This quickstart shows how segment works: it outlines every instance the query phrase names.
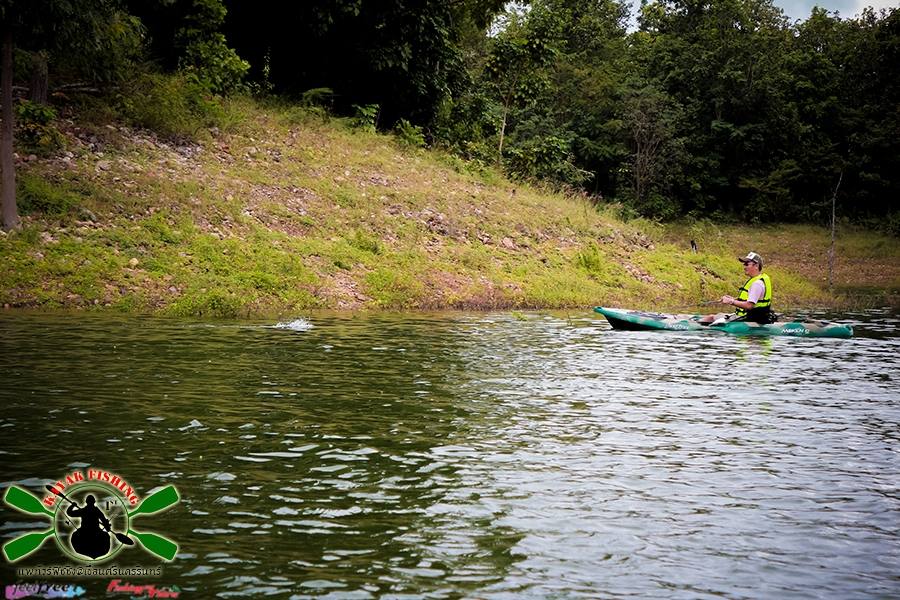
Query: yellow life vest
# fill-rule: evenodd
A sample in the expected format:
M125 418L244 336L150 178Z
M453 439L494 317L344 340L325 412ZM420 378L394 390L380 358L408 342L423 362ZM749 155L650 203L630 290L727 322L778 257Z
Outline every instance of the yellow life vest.
M762 280L765 286L765 291L763 296L755 304L752 310L763 309L767 309L771 306L772 290L771 281L767 273L763 273L751 278L740 288L737 300L744 301L748 300L750 288L757 280ZM748 312L747 309L737 308L735 312L740 317L746 316Z

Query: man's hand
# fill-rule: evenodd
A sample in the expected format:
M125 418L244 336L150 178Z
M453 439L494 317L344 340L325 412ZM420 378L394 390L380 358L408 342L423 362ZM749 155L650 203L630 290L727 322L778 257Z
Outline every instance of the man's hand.
M721 302L724 304L732 305L736 299L732 296L728 295L724 295L721 299Z

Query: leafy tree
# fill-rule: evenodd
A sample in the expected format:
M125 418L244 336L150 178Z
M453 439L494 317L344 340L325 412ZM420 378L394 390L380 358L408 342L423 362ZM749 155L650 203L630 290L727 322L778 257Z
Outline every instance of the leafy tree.
M504 29L493 41L484 71L484 80L489 87L490 94L500 108L497 153L497 163L501 164L505 139L511 111L515 109L523 109L534 105L549 85L549 66L555 51L553 44L553 15L536 7L526 17L514 11L508 12Z
M545 101L558 128L571 132L571 161L582 171L589 174L583 185L594 194L615 195L621 165L627 160L628 148L621 135L623 99L628 68L625 25L628 18L628 9L624 3L607 0L543 0L546 9L559 17L559 44L553 67L549 97Z
M501 31L489 41L490 52L481 79L498 109L498 156L509 155L508 166L513 174L550 180L568 185L589 186L595 192L612 191L615 174L627 154L627 147L619 138L619 116L625 52L624 37L627 12L623 5L611 0L535 0L527 11L510 11ZM504 150L508 138L509 148Z
M478 12L462 16L458 22L459 39L458 43L463 72L458 85L439 103L429 128L432 142L476 163L485 164L496 161L496 151L500 120L500 110L491 86L483 77L490 54L494 36L487 31L497 31L499 23L504 17L499 17L496 23L490 23L494 13L487 14L487 18L476 18L475 14L484 14Z
M815 8L808 20L791 27L769 0L716 0L700 3L690 0L645 3L640 17L641 31L632 38L643 42L632 46L641 75L684 107L677 137L685 141L684 167L670 192L683 211L723 211L754 220L822 219L839 175L843 174L841 196L855 198L848 210L859 216L890 213L889 199L897 196L898 138L898 27L900 8L878 13L868 9L860 18L846 21Z
M16 48L32 52L39 59L34 62L38 67L37 85L46 90L45 80L48 72L41 62L50 57L86 74L96 81L110 81L122 75L126 61L138 45L139 24L120 10L119 4L114 0L48 0L42 3L25 0L0 0L0 26L2 30L2 83L0 87L0 101L2 105L2 134L0 138L0 172L2 176L2 200L3 226L8 229L18 226L18 211L16 206L13 149L14 118L12 90L13 76L13 53Z
M785 200L785 206L793 206L795 218L815 218L824 207L821 203L834 185L832 181L846 165L849 135L848 107L843 102L841 89L845 78L840 62L839 51L846 24L819 8L814 8L808 20L796 26L796 36L790 52L786 59L786 67L792 75L789 99L784 109L791 111L797 122L797 138L793 156L774 171L769 179L778 196ZM764 186L770 182L760 182Z
M789 152L793 125L789 114L784 114L785 73L780 62L791 36L784 15L768 0L715 0L707 3L679 0L675 2L648 4L641 15L641 28L652 40L647 75L684 107L685 117L680 135L686 142L686 150L693 158L675 192L682 197L685 209L703 212L720 209L731 212L752 209L753 179L767 176L771 159L781 159Z
M876 12L868 8L859 18L846 23L847 29L840 53L845 74L841 94L844 105L848 108L845 128L849 130L846 156L848 176L840 189L853 198L852 209L858 217L879 217L897 211L896 199L900 194L900 179L897 175L900 170L900 128L900 8L894 8L889 11Z
M0 102L2 106L0 133L0 176L2 180L0 184L0 202L2 202L2 224L4 229L8 230L18 226L19 220L15 192L15 177L13 147L13 138L14 128L12 98L13 60L13 29L7 6L0 17L2 21L2 49L0 49L0 69L2 69L0 85Z
M126 0L129 10L143 22L147 29L150 39L150 54L163 70L173 71L178 69L189 75L213 92L223 94L237 89L250 68L250 64L239 56L228 44L222 30L226 21L227 10L223 0Z
M860 219L891 212L890 201L898 192L896 176L899 126L896 107L899 99L897 84L900 38L896 29L899 11L877 13L868 9L859 19L844 20L821 9L814 9L807 21L798 24L782 68L787 85L780 112L785 118L778 126L792 135L791 153L780 157L770 157L770 171L744 181L756 194L756 204L778 205L777 217L784 219L825 220L830 212L830 203L837 181L841 179L840 196L854 199L843 207L843 213Z
M672 183L676 178L680 168L685 162L683 156L683 139L676 138L681 114L680 107L667 94L640 80L630 82L623 119L632 150L630 159L627 164L632 184L630 194L623 194L639 213L653 217L672 218L681 213L678 198L672 192Z
M184 26L176 34L177 42L184 47L183 55L179 59L179 67L207 85L213 92L226 93L237 88L250 67L249 63L241 59L234 50L228 47L224 34L219 31L224 22L227 11L221 0L194 0L195 11L186 18Z
M381 108L380 121L389 126L402 117L414 124L428 124L444 100L464 88L466 79L458 41L464 29L474 22L485 24L491 15L504 3L500 0L458 0L454 2L435 0L364 2L360 0L313 0L306 2L285 3L266 0L250 3L233 0L226 3L229 10L225 32L240 54L251 62L250 77L258 84L280 93L299 95L309 88L327 87L333 89L335 108L345 114L351 113L353 105L378 104Z

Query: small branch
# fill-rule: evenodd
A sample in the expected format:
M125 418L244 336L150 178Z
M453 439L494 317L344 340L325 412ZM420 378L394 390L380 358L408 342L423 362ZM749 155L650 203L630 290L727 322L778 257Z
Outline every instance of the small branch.
M73 92L96 93L100 93L100 89L86 82L79 82L77 83L64 84L53 88L53 92Z
M829 291L832 291L833 285L833 277L835 253L835 240L836 218L836 197L842 181L843 168L840 173L838 181L833 192L831 206L832 211L831 218L831 243L829 251L828 285Z

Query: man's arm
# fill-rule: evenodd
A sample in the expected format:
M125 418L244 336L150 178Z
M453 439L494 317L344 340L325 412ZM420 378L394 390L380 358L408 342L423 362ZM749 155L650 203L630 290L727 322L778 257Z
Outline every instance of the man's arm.
M721 302L727 304L732 305L745 310L751 310L759 300L765 293L765 285L762 281L755 281L748 292L748 299L743 301L737 299L729 295L723 296Z
M742 301L735 298L729 295L722 296L721 302L724 304L730 305L741 308L745 310L750 310L755 306L756 302L748 300Z
M745 310L749 310L755 307L756 302L748 300L743 301L732 298L732 305L740 308Z

